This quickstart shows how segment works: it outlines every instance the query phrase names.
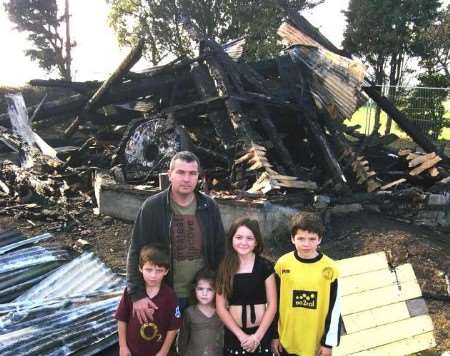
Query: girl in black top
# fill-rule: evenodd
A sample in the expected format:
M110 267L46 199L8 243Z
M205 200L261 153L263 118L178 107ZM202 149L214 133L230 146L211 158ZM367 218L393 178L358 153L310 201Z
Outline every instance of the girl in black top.
M272 355L271 346L272 335L271 326L277 309L277 296L273 265L270 261L260 256L264 248L258 222L248 218L242 218L235 221L230 228L227 240L225 257L219 268L217 283L216 308L217 313L226 326L224 338L224 355Z

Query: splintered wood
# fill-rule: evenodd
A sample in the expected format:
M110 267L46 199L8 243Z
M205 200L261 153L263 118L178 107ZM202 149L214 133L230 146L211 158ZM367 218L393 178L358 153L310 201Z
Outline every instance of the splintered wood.
M385 254L381 252L337 261L341 272L340 280L342 308L342 315L345 332L338 347L333 349L333 355L341 356L346 355L371 356L386 355L397 356L406 355L434 347L436 343L433 334L433 325L411 264L402 265L390 270Z
M253 144L251 148L243 155L234 162L235 166L237 166L245 164L247 172L258 171L258 170L262 172L259 177L248 191L251 193L259 193L257 192L266 193L274 189L279 189L283 187L305 189L313 191L317 189L317 185L315 182L307 181L300 181L297 177L282 175L275 171L266 156L266 151L265 147Z
M427 171L431 177L436 177L439 175L439 171L436 165L443 159L434 152L426 154L422 153L414 153L409 150L399 150L399 156L404 157L408 162L408 167L412 168L409 173L410 176L417 176Z

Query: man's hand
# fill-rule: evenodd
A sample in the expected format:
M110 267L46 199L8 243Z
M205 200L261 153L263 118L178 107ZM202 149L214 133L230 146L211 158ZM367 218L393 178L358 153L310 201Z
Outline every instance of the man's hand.
M279 339L273 339L271 343L271 347L272 351L276 356L280 356L283 350L283 348L281 344Z
M332 349L328 347L322 346L321 346L317 354L317 356L331 356L332 354Z
M148 298L143 298L139 300L134 302L133 303L133 316L137 317L140 323L142 324L147 323L153 320L153 315L154 311L158 308L155 303Z

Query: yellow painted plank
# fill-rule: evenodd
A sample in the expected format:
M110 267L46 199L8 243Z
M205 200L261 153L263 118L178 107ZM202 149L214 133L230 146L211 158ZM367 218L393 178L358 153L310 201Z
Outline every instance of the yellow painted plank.
M398 283L403 283L416 280L416 278L411 264L406 264L397 267L394 272L388 268L356 275L352 275L340 278L341 295L344 296L355 293L359 293L368 290L375 289Z
M380 346L375 348L352 354L352 356L398 356L407 355L434 347L436 344L433 334L433 332L428 332L423 334L404 339L396 342ZM334 356L334 350L333 353Z
M429 332L433 330L433 325L431 319L428 315L422 315L417 317L411 318L366 330L342 336L340 344L338 347L333 349L333 356L344 355L348 355L367 350L383 345L384 345Z
M343 320L347 334L351 334L363 330L373 328L401 320L408 319L410 316L407 306L405 302L400 302L393 304L387 305L361 312L348 315L343 317Z
M350 314L372 309L378 307L395 303L419 297L422 295L419 285L416 281L409 281L401 285L401 289L396 284L381 288L365 291L361 293L352 294L342 297L342 310L341 312L343 316Z
M388 268L387 260L384 252L377 253L361 256L354 257L337 261L340 270L340 274L341 278L346 276L365 273L366 272Z

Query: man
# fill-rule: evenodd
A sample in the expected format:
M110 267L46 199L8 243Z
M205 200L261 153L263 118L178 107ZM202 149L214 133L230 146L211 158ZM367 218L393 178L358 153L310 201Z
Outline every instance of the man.
M136 218L127 259L127 281L128 293L133 303L133 312L142 323L149 322L156 307L146 295L138 268L139 251L142 246L149 243L158 243L168 250L171 263L168 276L168 282L174 289L179 299L179 303L182 308L186 306L190 288L190 283L195 273L203 266L216 270L224 254L224 231L218 206L212 199L196 190L200 168L200 162L196 155L187 151L182 151L174 155L170 163L168 174L171 184L169 188L147 199L143 204Z

